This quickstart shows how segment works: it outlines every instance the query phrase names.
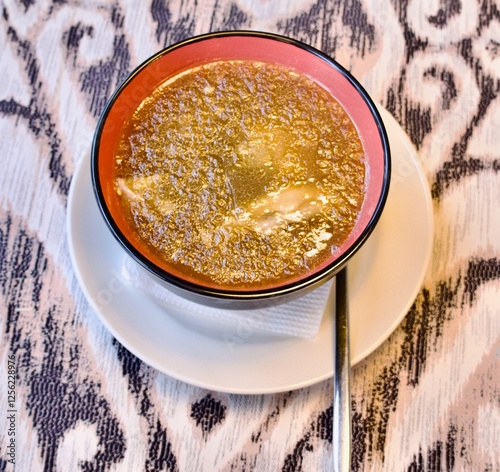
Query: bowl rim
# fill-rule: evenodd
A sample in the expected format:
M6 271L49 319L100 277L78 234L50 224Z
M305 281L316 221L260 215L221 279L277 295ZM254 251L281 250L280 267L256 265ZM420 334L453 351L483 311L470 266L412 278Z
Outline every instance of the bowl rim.
M92 186L99 209L110 231L122 247L142 268L162 281L178 289L209 298L232 300L258 300L289 295L307 288L315 288L330 279L344 267L348 261L363 245L374 229L381 215L386 202L390 186L391 162L389 140L383 121L374 102L359 81L345 68L334 59L316 48L299 40L275 33L250 30L231 30L214 32L193 36L166 47L156 52L129 73L109 98L99 118L93 138L90 159ZM378 130L383 154L383 176L380 194L374 210L368 222L354 242L338 257L316 272L296 280L292 280L278 286L245 290L208 287L177 276L158 266L132 244L119 228L106 204L98 169L100 140L107 117L118 98L138 74L158 59L179 48L201 41L235 36L242 36L259 38L286 43L312 54L324 61L343 76L354 88L364 101L372 116Z

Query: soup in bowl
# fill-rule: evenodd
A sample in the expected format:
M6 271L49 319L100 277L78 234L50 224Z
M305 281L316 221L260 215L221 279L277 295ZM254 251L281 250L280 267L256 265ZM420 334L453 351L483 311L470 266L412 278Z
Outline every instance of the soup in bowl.
M102 215L120 244L156 281L192 301L229 308L250 308L283 302L303 294L334 276L363 244L378 222L389 189L390 155L386 131L374 104L359 83L334 60L305 44L282 36L253 32L223 32L194 37L159 52L135 70L112 96L99 121L92 149L92 176L95 193Z

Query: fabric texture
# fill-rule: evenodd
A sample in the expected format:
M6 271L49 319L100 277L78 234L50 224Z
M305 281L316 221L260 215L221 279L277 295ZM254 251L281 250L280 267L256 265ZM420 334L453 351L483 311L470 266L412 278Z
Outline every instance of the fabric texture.
M249 0L179 0L139 2L3 0L1 7L0 32L2 83L0 90L0 359L0 471L40 471L332 471L332 379L289 392L263 395L237 395L205 390L171 378L144 363L113 338L90 307L76 279L69 255L65 228L68 193L75 168L88 150L99 116L111 94L133 68L160 49L188 37L212 31L242 29L269 31L299 39L329 54L354 74L374 99L393 115L412 140L432 191L435 230L432 260L417 298L399 326L379 348L352 369L353 471L500 471L500 159L498 131L500 124L500 6L496 0L309 0L287 1Z

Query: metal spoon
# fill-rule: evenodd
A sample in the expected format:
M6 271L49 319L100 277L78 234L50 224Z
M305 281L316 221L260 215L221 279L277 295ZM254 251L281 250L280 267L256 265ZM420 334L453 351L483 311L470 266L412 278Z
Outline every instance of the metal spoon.
M351 410L350 377L351 369L349 347L349 321L347 275L347 268L343 268L336 276L336 289L334 343L334 388L333 411L333 444L334 472L349 472L351 460Z

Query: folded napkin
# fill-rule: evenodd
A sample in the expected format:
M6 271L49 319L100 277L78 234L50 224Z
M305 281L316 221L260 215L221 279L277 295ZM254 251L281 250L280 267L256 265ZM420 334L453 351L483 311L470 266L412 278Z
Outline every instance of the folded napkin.
M173 293L159 284L141 267L128 256L123 264L123 274L130 284L141 291L152 297L165 306L186 314L190 320L198 321L205 325L213 324L241 336L258 333L311 338L317 334L329 295L332 282L328 282L309 293L295 300L279 305L260 309L240 310L234 310L215 308L198 304L183 298Z

